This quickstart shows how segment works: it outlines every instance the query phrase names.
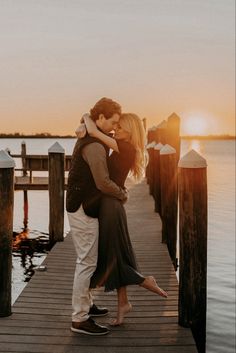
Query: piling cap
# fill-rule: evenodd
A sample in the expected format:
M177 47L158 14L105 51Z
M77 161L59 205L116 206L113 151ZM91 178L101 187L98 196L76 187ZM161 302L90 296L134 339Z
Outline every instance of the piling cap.
M161 123L156 126L156 128L160 129L164 129L167 128L167 124L166 120L163 120Z
M175 148L174 148L168 144L165 144L160 151L160 155L164 155L175 154L176 152Z
M159 143L154 146L154 150L161 150L163 148L163 144L159 142Z
M48 149L48 153L65 153L65 151L63 147L57 142L56 142Z
M207 166L206 160L199 154L194 150L193 149L191 150L181 158L178 164L178 167L183 168L206 168Z
M154 141L150 143L146 146L146 149L150 149L155 147L154 146L156 145L156 142Z
M172 113L168 118L168 122L174 120L180 120L180 118L176 113Z
M14 168L15 166L15 162L13 158L4 150L1 150L0 153L0 167L1 169L6 168Z

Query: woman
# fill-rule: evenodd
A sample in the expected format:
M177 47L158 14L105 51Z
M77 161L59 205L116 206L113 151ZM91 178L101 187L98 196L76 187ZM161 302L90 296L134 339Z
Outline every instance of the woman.
M117 288L118 304L117 318L114 320L113 325L119 325L123 323L124 317L132 308L129 302L126 289L126 285L139 285L163 297L167 297L167 293L158 286L153 276L144 277L138 271L128 231L126 213L122 203L118 200L104 195L99 199L99 236L98 259L97 268L91 279L91 288L105 286L105 291L111 291ZM90 135L100 140L113 150L108 160L108 165L110 177L117 185L124 187L125 181L129 173L138 181L142 178L145 165L145 134L142 122L138 116L134 114L122 114L115 130L115 139L108 136L99 130L94 122L90 119L88 115L83 116L87 131Z

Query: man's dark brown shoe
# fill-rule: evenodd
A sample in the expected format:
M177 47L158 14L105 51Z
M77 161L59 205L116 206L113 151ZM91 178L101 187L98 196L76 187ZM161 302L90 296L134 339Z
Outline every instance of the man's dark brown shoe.
M97 336L104 335L108 334L110 332L107 327L100 325L94 322L95 321L91 318L89 318L89 319L83 322L78 322L72 321L71 331L78 333L82 333L84 334Z
M108 309L106 308L98 308L94 303L93 305L90 309L88 314L89 316L98 317L106 316L108 313Z

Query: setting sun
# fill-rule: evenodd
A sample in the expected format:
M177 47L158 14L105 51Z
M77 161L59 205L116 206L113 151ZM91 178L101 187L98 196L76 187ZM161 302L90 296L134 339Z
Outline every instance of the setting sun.
M183 125L184 130L187 135L205 135L208 133L207 130L207 122L205 118L198 116L189 116L183 123L184 127Z

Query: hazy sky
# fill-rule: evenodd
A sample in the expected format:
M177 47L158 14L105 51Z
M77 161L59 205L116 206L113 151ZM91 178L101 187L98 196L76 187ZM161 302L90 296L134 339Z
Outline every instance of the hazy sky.
M72 135L82 113L87 111L100 98L104 96L110 97L121 103L124 111L137 113L141 118L147 117L149 126L159 123L174 111L182 117L182 134L191 132L187 126L188 122L196 123L196 119L206 125L202 132L217 134L222 133L234 134L235 118L235 0L230 0L19 0L0 0L0 132L22 132L26 133L47 132Z

